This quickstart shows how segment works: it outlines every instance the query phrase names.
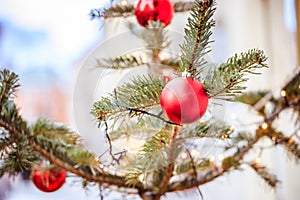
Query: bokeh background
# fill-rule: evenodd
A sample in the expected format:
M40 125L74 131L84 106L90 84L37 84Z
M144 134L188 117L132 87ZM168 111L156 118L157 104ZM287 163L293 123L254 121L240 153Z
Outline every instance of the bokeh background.
M39 117L45 117L59 123L64 123L80 133L86 140L86 145L92 150L99 153L105 149L105 142L89 112L93 101L99 97L99 91L105 91L111 88L124 74L117 73L111 83L99 82L95 85L91 78L96 79L99 73L94 71L89 68L95 60L92 54L100 50L105 51L106 55L115 56L118 49L122 45L130 45L126 39L121 43L114 43L112 38L117 37L124 32L126 22L135 18L113 20L104 24L98 20L91 21L88 14L92 8L98 8L109 3L103 0L0 0L0 66L11 69L20 75L21 88L16 98L22 114L30 122L34 121ZM245 51L251 48L259 48L264 50L269 57L268 62L271 68L264 71L261 76L252 78L248 84L250 89L270 89L276 92L299 64L297 46L297 30L295 0L219 0L216 16L217 25L214 31L214 37L213 52L210 56L211 61L218 63L238 52ZM235 172L201 188L206 200L218 199L229 200L242 199L251 200L255 199L274 200L299 200L300 193L299 189L300 167L291 162L279 148L274 151L266 154L264 159L283 182L276 192L268 189L256 175L250 172ZM90 187L84 190L77 179L69 178L67 183L56 193L46 194L39 191L28 181L24 180L22 176L14 177L3 177L0 181L0 200L30 199L35 200L42 199L46 200L55 199L100 199L98 187ZM187 14L177 14L168 28L182 36ZM186 193L169 195L166 199L176 198L193 199L199 198L196 192L191 191ZM119 194L106 192L109 199L118 199L129 198ZM175 52L180 38L174 42ZM228 110L228 115L232 114L232 110ZM234 111L239 118L239 111Z

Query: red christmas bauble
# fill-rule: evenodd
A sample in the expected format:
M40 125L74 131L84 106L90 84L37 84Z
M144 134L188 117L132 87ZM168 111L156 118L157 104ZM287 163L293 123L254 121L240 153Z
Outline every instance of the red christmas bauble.
M169 82L162 91L160 98L160 102L162 109L164 113L170 121L180 124L187 124L192 123L196 121L202 117L205 113L207 109L208 105L208 96L205 91L201 83L198 81L192 78L179 77L174 79Z
M31 174L31 178L35 186L40 190L44 192L52 192L58 190L65 182L66 177L66 173L64 170L60 170L55 168L51 169L47 169L41 168L43 169L34 169Z
M168 0L140 0L135 8L135 13L138 23L145 27L148 26L149 22L152 21L159 21L165 25L163 26L167 26L171 21L173 16L173 7L172 3Z

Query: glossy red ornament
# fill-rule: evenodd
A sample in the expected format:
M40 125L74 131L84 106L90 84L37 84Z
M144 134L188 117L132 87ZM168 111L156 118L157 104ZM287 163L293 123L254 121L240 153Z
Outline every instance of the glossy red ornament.
M137 20L139 24L145 27L148 26L150 21L160 21L165 26L166 26L171 22L173 15L173 7L172 3L168 0L140 0L135 8L135 13Z
M180 124L187 124L192 123L196 121L202 117L205 113L207 109L208 105L208 96L205 91L201 83L198 81L192 78L179 77L174 79L169 82L162 91L160 98L160 102L162 109L164 113L170 121Z
M42 168L40 169L33 169L33 171L31 173L31 178L35 186L40 190L44 192L52 192L58 190L65 182L66 177L66 173L64 170L60 170L55 168L49 169Z

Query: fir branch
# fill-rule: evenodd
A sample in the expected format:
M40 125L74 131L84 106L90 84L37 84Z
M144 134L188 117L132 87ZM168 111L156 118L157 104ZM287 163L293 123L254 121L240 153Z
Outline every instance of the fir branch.
M262 50L252 49L245 53L237 54L232 57L228 59L227 63L222 64L216 69L211 69L207 76L205 78L204 83L205 87L211 98L218 98L228 100L230 100L232 96L239 94L239 93L246 88L240 84L248 80L248 78L244 76L248 74L260 74L255 71L256 69L268 67L264 62L267 60Z
M0 72L0 113L1 111L3 106L20 85L18 84L19 79L18 75L12 72L11 72L7 69L2 69Z
M171 135L169 131L165 129L162 129L162 130L154 135L151 139L147 141L139 152L141 154L146 154L155 152L160 150L166 147L166 145L170 143L171 139Z
M205 55L210 52L209 46L207 46L211 43L210 36L212 35L211 28L216 24L212 17L216 9L214 0L208 0L206 1L195 1L194 7L191 12L190 16L188 19L187 28L185 28L185 32L184 41L180 46L181 50L181 60L180 65L181 71L187 71L191 73L195 76L196 74L196 70L202 70L198 68L203 66L206 62L204 58Z
M32 144L35 150L50 161L52 162L57 166L62 168L74 174L87 180L88 181L103 184L115 185L115 186L124 188L128 188L127 184L125 182L124 177L122 177L105 173L101 173L95 174L97 175L87 173L86 171L81 169L77 169L65 162L59 159L52 154L49 153L36 144ZM137 183L134 188L138 190L143 191L145 190L144 186L140 183Z
M192 10L194 7L194 1L180 1L173 3L174 12L178 12L178 13L182 12L186 12Z
M187 148L186 151L189 157L191 164L191 168L193 169L194 177L198 177L198 173L195 165L194 159L191 154L189 150ZM197 189L200 195L202 200L203 200L203 195L200 189L199 188L198 186Z
M196 169L196 172L201 171L205 171L210 169L213 167L211 162L207 159L203 159L195 160L194 158L192 162L191 158L189 161L181 162L183 161L177 162L175 170L176 174L195 174L194 170L195 171ZM186 151L190 158L190 152Z
M27 136L27 140L29 145L26 146L29 148L33 148L35 151L40 153L45 158L53 163L57 166L70 172L91 182L97 182L95 183L114 185L119 187L128 188L123 177L118 176L105 173L101 170L93 172L88 172L84 166L79 166L77 165L73 166L76 162L76 156L78 156L78 150L80 153L82 158L87 158L87 154L93 155L78 147L74 147L77 149L72 149L69 151L69 155L77 155L70 158L72 159L62 159L54 155L53 153L55 149L52 149L52 151L47 150L42 147L34 141L34 137ZM4 128L8 131L13 135L18 136L23 134L19 131L15 127L7 123L0 119L0 126ZM137 183L135 186L136 189L140 191L147 191L141 183ZM99 162L95 156L93 156L94 161L99 164ZM27 161L31 160L26 157L22 158ZM31 155L36 155L33 151ZM82 163L82 159L78 159L81 161Z
M229 126L225 124L226 123L213 119L208 120L210 121L201 122L187 126L183 128L179 131L179 135L178 139L195 138L207 138L211 137L212 138L225 139L229 139L231 134L233 133L233 129Z
M271 188L275 188L280 182L274 174L270 174L266 168L267 167L262 166L259 164L255 162L250 165L251 167Z
M109 135L112 141L122 138L127 137L143 138L147 138L151 137L156 133L162 130L164 126L164 122L158 118L154 118L150 116L144 116L137 121L133 119L134 120L128 120L127 124L125 122L121 124L118 128L109 132Z
M23 137L23 138L19 138L19 140L15 140L15 142L10 146L8 151L6 155L0 168L0 176L4 175L4 173L8 173L10 175L17 175L17 174L26 170L30 170L34 165L36 162L40 161L40 157L36 153L31 146L28 145L28 141Z
M1 117L0 122L0 126L6 129L9 133L8 137L7 135L6 143L10 146L6 146L7 150L6 150L4 162L0 169L0 175L1 177L4 173L8 173L11 175L16 175L16 174L25 170L31 169L31 168L34 164L34 163L40 159L36 154L31 146L28 145L28 142L24 133L25 131L13 126L17 123L15 122L11 123L11 121L4 121ZM19 134L14 134L17 133Z
M299 144L295 142L296 141L292 139L292 137L285 136L282 132L277 131L273 128L271 127L267 129L267 131L262 134L261 135L265 136L271 139L274 143L274 145L280 145L284 147L284 148L290 156L292 159L293 157L295 161L298 162L300 161L300 151Z
M172 134L170 139L170 146L168 152L168 164L164 170L163 169L164 175L161 180L161 185L160 183L159 189L157 193L160 195L162 195L166 193L167 187L173 174L174 169L175 167L174 163L176 155L175 151L176 145L176 139L179 129L179 127L177 126L173 126Z
M14 144L14 140L13 142L8 136L2 136L4 137L0 138L0 159L2 160L6 159L4 158L8 156L7 155L9 152L11 148L11 144L12 145Z
M99 101L94 103L92 113L100 122L112 119L118 119L132 114L136 112L142 112L144 115L143 111L152 107L159 104L159 100L160 94L164 86L163 80L154 76L151 75L147 76L139 76L133 79L130 83L126 83L116 89L116 93L110 93L108 97L104 97Z
M121 17L126 18L134 15L135 11L134 10L134 6L135 5L127 3L129 4L123 5L119 4L108 8L104 8L94 9L91 10L89 16L90 14L91 19L99 18L104 19ZM173 3L174 12L186 12L192 9L194 5L194 3L190 1L180 1L182 2L177 2Z
M104 121L105 129L105 133L104 133L109 144L109 153L112 159L111 164L112 165L114 165L115 164L114 162L115 160L116 164L118 164L119 164L119 159L117 159L114 155L112 151L112 144L108 131L109 128L107 123L108 122Z
M241 131L239 132L233 136L230 137L230 140L228 144L226 145L225 150L227 150L231 149L236 148L236 147L239 143L244 142L253 141L255 138L252 133L243 131Z
M269 93L266 91L260 91L258 92L250 92L244 93L240 95L233 99L236 101L243 102L241 103L247 104L251 106L253 106L257 104L263 97Z
M129 22L128 27L132 34L136 36L138 39L142 39L145 43L145 47L149 50L151 50L150 56L153 58L157 57L161 51L163 49L167 48L170 44L171 42L168 36L168 32L166 29L157 27L158 26L152 23L149 24L154 26L153 27L149 27L146 29L142 29L139 27L134 23L130 23ZM158 63L157 60L153 59L152 61Z
M165 58L160 60L162 65L165 66L169 67L170 68L175 70L175 71L179 70L179 61L178 59L169 57L170 58Z
M300 71L298 68L298 70L293 77L285 86L283 89L285 92L286 90L286 96L290 102L298 100L300 97Z
M125 18L134 15L134 7L132 4L128 4L124 5L119 4L108 8L92 9L89 14L92 20L93 19L98 18L103 19L120 17L124 17Z
M141 56L137 56L131 55L128 54L128 55L119 56L115 58L104 59L100 60L98 58L97 62L97 66L96 67L112 69L125 69L130 68L137 67L145 65L148 65L147 62L144 62Z
M147 180L147 177L154 174L153 169L162 169L169 164L168 159L166 156L169 152L167 147L171 141L171 134L167 127L166 127L157 133L148 140L138 152L136 156L135 154L132 158L128 157L128 162L126 168L125 174L126 184L133 186L138 182L141 175L144 175L144 179ZM160 180L161 182L161 177Z
M286 85L283 89L286 93L286 95L284 98L284 99L287 103L300 101L300 71L298 68L298 71L293 77ZM295 104L294 102L294 104L292 107L292 108L297 117L295 121L295 125L300 124L300 104Z
M68 128L63 125L58 125L51 122L45 119L38 119L36 123L32 126L32 134L38 137L43 136L45 138L47 138L53 142L57 142L59 144L63 144L67 146L70 145L75 145L80 143L81 137L68 129Z
M177 181L175 181L169 184L167 188L167 192L178 191L185 190L197 187L206 183L210 182L219 177L230 171L233 167L237 167L235 162L231 162L227 162L225 166L223 163L223 167L218 167L215 163L213 168L209 170L208 171L208 172L200 174L196 177L188 177L183 180ZM259 140L258 138L253 139L255 140L248 141L247 145L243 147L238 149L230 158L234 158L234 160L239 161L237 160L242 160L244 157L253 147ZM228 160L226 157L223 161L227 159Z

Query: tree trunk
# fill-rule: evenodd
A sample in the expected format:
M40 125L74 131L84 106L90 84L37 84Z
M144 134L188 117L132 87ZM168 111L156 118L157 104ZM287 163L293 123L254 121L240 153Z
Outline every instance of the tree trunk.
M144 193L140 195L143 200L160 200L161 195L153 193Z

